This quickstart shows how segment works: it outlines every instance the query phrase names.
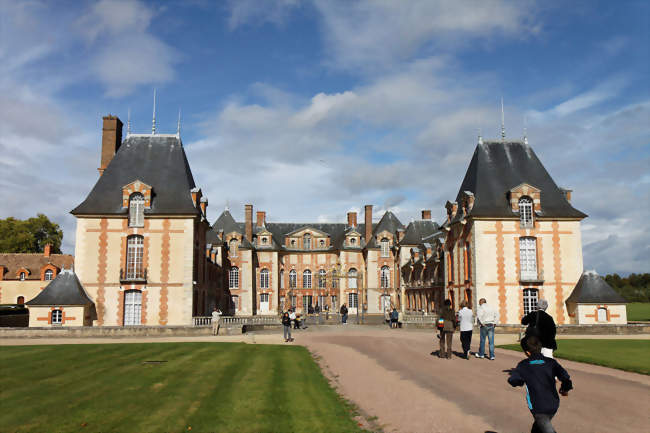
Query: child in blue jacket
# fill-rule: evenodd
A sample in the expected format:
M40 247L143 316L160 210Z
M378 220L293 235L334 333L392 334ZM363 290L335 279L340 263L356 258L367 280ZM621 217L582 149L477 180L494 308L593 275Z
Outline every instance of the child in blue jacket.
M529 336L526 343L528 359L521 361L511 373L508 381L511 386L525 386L528 407L535 419L530 433L555 433L551 421L559 407L559 398L555 382L556 377L560 380L561 384L559 392L564 396L568 395L569 390L573 389L569 374L555 359L544 357L541 353L542 344L537 336Z

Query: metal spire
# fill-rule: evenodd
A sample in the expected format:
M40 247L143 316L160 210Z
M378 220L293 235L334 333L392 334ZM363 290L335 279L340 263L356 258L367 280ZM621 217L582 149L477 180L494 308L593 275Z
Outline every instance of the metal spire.
M506 138L505 131L505 125L504 110L503 97L501 97L501 135L502 141L505 141L505 136Z
M181 110L179 106L178 118L177 129L176 135L180 138L181 124Z
M155 134L156 130L156 90L154 87L153 106L153 110L152 129L152 135Z
M527 133L527 116L524 116L524 134L523 140L524 138L524 144L528 144Z
M128 110L127 127L127 135L128 137L131 133L131 111L129 106Z
M478 130L478 144L483 144L483 141L481 129L480 127Z
M229 203L229 199L227 199L225 209L223 210L228 211L230 210Z

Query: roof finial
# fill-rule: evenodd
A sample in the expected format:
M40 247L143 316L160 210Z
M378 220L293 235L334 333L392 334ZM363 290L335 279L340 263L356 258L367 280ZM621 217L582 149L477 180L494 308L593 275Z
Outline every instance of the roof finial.
M177 129L177 133L176 133L178 138L180 138L181 124L181 110L179 106L178 118Z
M127 138L131 133L131 111L129 106L128 110L127 127Z
M505 131L505 125L504 110L503 97L501 97L501 135L502 141L505 141L505 136L506 138Z
M524 138L524 144L528 144L527 133L527 116L524 116L524 134L523 140Z
M480 127L478 130L478 144L483 144L483 141L481 129Z
M225 209L225 211L229 211L230 207L229 209L229 199L227 199Z
M154 87L153 102L153 109L152 128L152 135L155 134L156 130L156 90Z

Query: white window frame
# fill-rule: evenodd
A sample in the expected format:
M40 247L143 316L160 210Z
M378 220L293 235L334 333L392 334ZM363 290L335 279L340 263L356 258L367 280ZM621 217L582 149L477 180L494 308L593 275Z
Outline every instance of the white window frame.
M280 275L279 273L280 278L279 285L281 289L284 289L285 285L284 280L284 270L280 270Z
M529 197L521 197L518 203L519 209L520 223L521 227L526 228L533 227L533 200Z
M238 255L238 240L233 238L229 242L229 256L232 257L237 257Z
M356 269L355 268L351 268L348 272L348 288L351 289L357 289L357 279L358 273Z
M308 269L304 271L303 272L303 283L302 287L304 288L311 289L312 287L312 275L311 271Z
M356 293L349 293L348 296L348 308L353 309L359 308L358 307L358 294Z
M317 304L320 308L321 310L321 312L326 305L327 301L327 296L325 295L318 295L317 300Z
M44 273L44 280L47 281L51 281L53 278L54 273L53 270L49 269L47 269Z
M270 297L268 293L264 293L260 294L260 310L263 312L268 312L270 309ZM266 308L263 308L263 304L266 304Z
M233 308L235 312L239 310L240 306L239 305L239 296L237 295L232 295L231 298L231 305Z
M265 268L260 271L260 288L264 289L268 289L269 287L269 273L268 269Z
M526 315L533 311L537 310L537 305L539 298L539 293L538 289L532 288L524 288L523 291L523 303L524 315Z
M229 271L229 288L232 289L238 289L239 287L239 269L236 267L231 267Z
M142 278L144 275L143 263L144 247L144 237L139 235L132 235L127 238L126 270L126 279L130 280Z
M597 309L597 313L596 316L597 322L606 322L608 321L607 316L607 308L606 308L601 307ZM601 320L601 312L604 316Z
M124 310L123 325L128 326L141 325L142 292L137 290L124 291Z
M537 266L536 238L532 237L520 237L519 241L520 253L520 271L521 273L520 278L526 280L534 280L538 279Z
M308 310L308 307L311 305L313 308L313 296L311 295L304 295L302 296L303 304L303 309L306 314Z
M383 266L380 271L380 276L381 288L389 288L390 286L390 268L387 266Z
M304 234L303 237L303 249L307 249L307 250L311 249L311 235L309 234Z
M136 192L131 194L129 198L129 227L144 227L144 210L145 200L143 194Z
M336 311L338 307L338 296L336 295L332 295L330 298L331 305L332 311Z
M296 288L297 286L297 272L293 268L289 273L289 288Z
M63 311L60 309L53 309L51 313L51 324L56 325L61 325L62 323Z
M320 269L322 270L319 270L319 278L318 285L319 289L323 289L326 288L326 272L324 269Z
M21 272L20 275L20 280L23 281L26 279L26 274L25 272Z
M389 239L385 238L383 238L380 243L381 247L381 257L390 257L390 243Z
M291 308L296 308L297 306L297 296L295 295L291 295L290 298L290 302Z

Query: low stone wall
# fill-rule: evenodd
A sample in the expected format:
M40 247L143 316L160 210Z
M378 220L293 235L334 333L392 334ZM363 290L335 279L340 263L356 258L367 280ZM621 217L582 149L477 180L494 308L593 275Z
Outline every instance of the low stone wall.
M63 337L67 338L74 337L84 338L89 337L110 337L114 338L141 337L159 337L212 335L212 327L170 326L138 326L136 327L65 327L57 328L43 327L21 328L0 328L0 338L52 338Z
M578 335L623 335L646 334L650 334L650 324L605 325L600 323L595 325L559 325L557 328L557 334ZM495 329L495 333L504 334L512 334L523 333L527 327L514 324L506 324L504 325L497 325ZM475 332L478 332L475 327Z

